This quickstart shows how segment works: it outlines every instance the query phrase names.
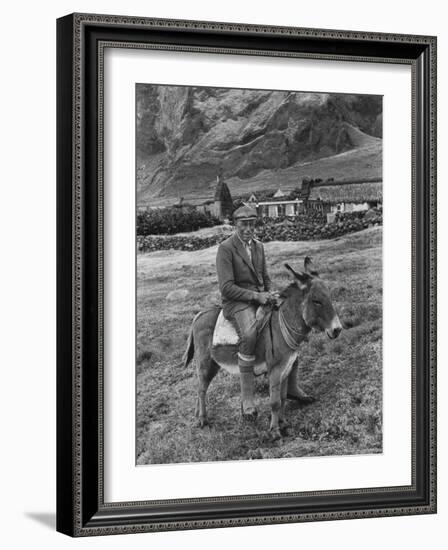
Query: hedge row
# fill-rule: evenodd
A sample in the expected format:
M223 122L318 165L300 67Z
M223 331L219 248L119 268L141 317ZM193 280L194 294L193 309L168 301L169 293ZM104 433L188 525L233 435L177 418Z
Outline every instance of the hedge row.
M137 236L137 246L139 251L144 252L150 252L160 250L183 250L190 251L208 248L217 244L226 239L229 236L220 234L204 238L180 236L169 236L165 237L157 236Z
M382 225L382 212L380 208L371 210L367 212L360 212L338 215L333 223L329 224L325 223L322 217L313 216L313 220L302 216L295 221L285 220L278 222L269 221L257 227L255 236L263 242L276 241L295 241L329 239L349 233L358 231L374 225ZM148 252L171 249L178 250L197 250L207 248L215 245L226 239L229 235L221 234L205 238L182 236L137 236L137 249L142 252Z
M273 224L269 223L262 226L257 230L258 237L261 241L266 242L275 240L282 241L331 239L349 233L359 231L373 225L382 225L382 213L381 209L371 209L368 214L364 211L337 215L333 223L327 224L322 217L316 216L312 219L308 219L301 217L293 222L288 222Z
M137 235L142 236L150 235L171 234L193 231L206 227L211 227L221 223L218 218L209 215L192 208L185 209L173 207L169 208L154 209L137 213Z

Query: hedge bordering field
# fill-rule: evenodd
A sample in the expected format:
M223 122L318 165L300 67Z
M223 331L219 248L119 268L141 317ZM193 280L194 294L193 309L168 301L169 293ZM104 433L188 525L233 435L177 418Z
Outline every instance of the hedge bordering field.
M193 208L186 209L173 207L157 209L139 212L137 215L137 235L142 236L166 234L173 234L188 231L194 231L201 228L210 227L221 223L218 218L208 215Z
M326 224L324 216L302 216L294 220L273 221L269 220L256 228L256 237L263 242L278 241L299 241L329 239L361 230L374 225L382 225L382 207L372 209L366 212L359 212L337 215L334 223ZM143 236L137 235L137 247L140 252L150 252L169 249L189 251L203 249L216 245L226 239L228 235L219 234L203 238L192 236L157 236L151 235Z

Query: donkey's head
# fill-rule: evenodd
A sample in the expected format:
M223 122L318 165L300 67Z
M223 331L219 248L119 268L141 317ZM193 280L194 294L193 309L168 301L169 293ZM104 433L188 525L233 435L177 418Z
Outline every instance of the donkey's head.
M306 257L304 263L304 271L300 272L295 271L288 263L284 266L289 270L293 277L293 282L299 289L303 291L302 310L302 317L306 325L319 331L325 331L328 337L334 339L339 335L342 329L341 323L333 305L328 288L324 282L319 276L312 266L311 258Z

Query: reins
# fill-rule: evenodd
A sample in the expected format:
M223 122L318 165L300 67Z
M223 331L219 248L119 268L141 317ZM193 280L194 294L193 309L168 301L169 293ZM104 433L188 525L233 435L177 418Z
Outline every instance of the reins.
M308 330L304 332L299 331L290 324L286 319L283 310L283 306L286 301L285 299L279 306L275 306L270 312L264 323L259 329L260 334L265 328L269 328L270 340L270 352L273 357L274 355L274 345L273 322L273 314L276 309L278 312L278 320L281 334L285 342L289 348L295 351L299 348L302 339L306 339L310 329L303 319L302 320ZM299 336L299 341L295 340Z

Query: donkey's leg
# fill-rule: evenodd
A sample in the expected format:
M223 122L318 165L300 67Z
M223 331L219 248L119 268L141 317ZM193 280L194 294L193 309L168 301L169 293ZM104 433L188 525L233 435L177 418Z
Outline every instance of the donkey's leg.
M279 423L280 412L282 404L281 393L281 368L277 365L272 368L269 375L270 389L271 422L270 427L271 439L274 440L281 438Z
M282 426L285 422L285 413L287 394L287 388L288 384L287 377L286 377L282 380L281 385L281 406L279 414L279 421Z
M196 368L198 384L197 394L196 409L195 413L198 418L198 425L202 427L207 424L206 405L205 399L207 390L210 383L213 378L219 370L219 365L211 358L211 345L214 327L219 313L219 308L214 308L195 317L195 322L193 326L193 331L194 351L196 362Z
M287 394L287 398L293 401L296 401L302 405L306 405L314 402L315 398L304 391L301 387L298 382L298 358L296 358L290 373L288 377Z
M220 369L219 365L208 355L198 362L197 374L198 378L198 392L196 408L196 415L198 419L197 425L201 428L209 424L206 411L206 393L210 383Z
M285 413L287 397L288 382L288 378L286 376L281 383L281 405L279 413L279 426L281 431L283 435L286 435L287 430L290 424L287 422Z

